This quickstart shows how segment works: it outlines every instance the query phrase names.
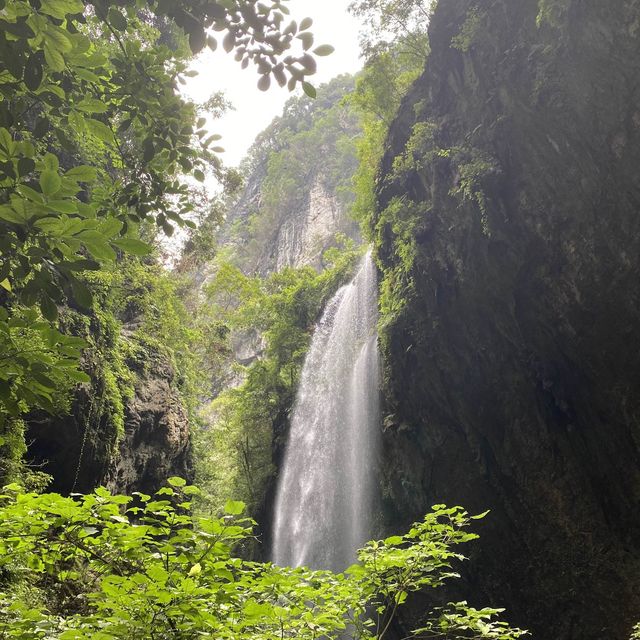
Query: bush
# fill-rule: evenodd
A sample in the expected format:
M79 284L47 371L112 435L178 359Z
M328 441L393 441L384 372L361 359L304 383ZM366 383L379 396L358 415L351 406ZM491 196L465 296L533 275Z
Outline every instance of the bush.
M0 510L0 563L4 584L0 599L0 634L3 638L64 640L129 638L150 639L210 637L239 640L254 640L338 638L347 629L354 638L382 640L408 594L421 589L436 588L455 576L451 564L463 558L455 547L477 537L466 530L472 518L460 508L437 507L405 535L368 543L359 553L359 563L341 573L277 567L269 563L248 562L232 555L233 550L250 540L252 521L242 517L244 503L228 501L222 517L202 518L192 512L191 500L199 491L179 478L173 478L155 495L114 496L101 487L93 493L69 498L54 494L24 494L16 484L5 487ZM525 633L492 619L500 610L471 608L462 602L432 612L413 637L516 639Z

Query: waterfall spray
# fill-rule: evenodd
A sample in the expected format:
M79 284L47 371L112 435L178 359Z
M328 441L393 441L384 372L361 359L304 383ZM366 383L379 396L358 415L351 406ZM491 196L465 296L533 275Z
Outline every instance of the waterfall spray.
M317 327L303 368L275 502L272 558L275 564L323 569L342 570L355 560L355 551L370 537L379 431L379 359L376 330L377 318L377 291L376 272L370 252L364 257L358 272L351 283L341 288L330 301Z

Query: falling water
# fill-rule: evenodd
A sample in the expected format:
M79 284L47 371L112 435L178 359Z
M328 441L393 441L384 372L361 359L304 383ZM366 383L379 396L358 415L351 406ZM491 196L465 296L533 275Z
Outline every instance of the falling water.
M307 566L318 569L342 570L355 560L355 551L370 537L375 463L379 428L379 361L376 332L377 314L377 288L375 267L369 251L353 281L339 290L329 303L315 331L302 373L276 498L272 556L275 563L284 566Z

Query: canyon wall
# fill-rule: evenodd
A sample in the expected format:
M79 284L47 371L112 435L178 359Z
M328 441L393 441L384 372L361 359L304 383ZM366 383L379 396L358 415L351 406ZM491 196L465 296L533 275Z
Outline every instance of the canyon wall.
M378 211L374 220L377 255L382 274L382 342L385 358L385 511L390 528L404 527L435 503L462 504L472 512L491 511L476 527L482 538L469 548L472 558L465 571L465 590L475 604L506 605L508 620L531 630L537 640L623 640L640 616L640 332L640 2L618 0L440 0L430 26L431 53L424 72L404 101L390 134L378 189Z

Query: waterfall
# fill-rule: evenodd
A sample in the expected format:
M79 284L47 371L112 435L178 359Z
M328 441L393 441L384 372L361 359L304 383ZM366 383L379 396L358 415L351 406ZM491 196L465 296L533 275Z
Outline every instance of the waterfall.
M376 272L370 251L364 258L354 280L338 291L328 304L314 334L301 376L275 502L272 560L280 566L300 566L341 571L355 560L355 551L371 537L371 525L379 428L379 360L376 331L377 317L377 291Z

